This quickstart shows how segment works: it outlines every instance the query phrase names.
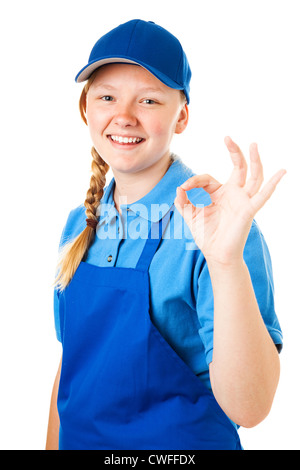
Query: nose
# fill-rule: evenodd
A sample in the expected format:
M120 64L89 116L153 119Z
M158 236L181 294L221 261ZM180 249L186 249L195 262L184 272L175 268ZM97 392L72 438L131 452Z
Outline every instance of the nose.
M137 124L137 118L134 112L134 109L132 105L128 103L128 104L123 103L125 104L120 104L116 110L115 109L116 112L113 120L116 125L123 128L127 127L136 126Z

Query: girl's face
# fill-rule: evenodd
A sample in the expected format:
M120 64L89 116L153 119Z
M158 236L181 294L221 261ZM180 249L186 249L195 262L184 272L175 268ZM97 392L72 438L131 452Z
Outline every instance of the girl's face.
M139 66L126 64L110 64L99 69L87 93L86 116L92 140L97 151L114 172L125 173L137 173L159 164L162 159L169 160L170 152L170 143L174 133L182 133L188 123L188 109L182 98L180 91L169 88L145 69Z

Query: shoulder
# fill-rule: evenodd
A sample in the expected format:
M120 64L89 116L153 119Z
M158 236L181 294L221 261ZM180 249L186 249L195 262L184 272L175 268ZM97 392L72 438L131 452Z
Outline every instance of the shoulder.
M263 257L265 262L270 261L270 255L266 241L260 228L256 220L253 220L249 234L247 240L245 247L244 256L245 257L254 259L259 255Z
M83 203L70 211L65 224L61 237L60 243L60 247L70 242L75 238L83 231L86 226L86 215L85 213L86 209ZM109 197L114 181L112 180L109 185L104 188L104 195L102 199L101 203L106 203Z
M85 218L86 218L85 213L85 208L83 203L81 205L71 210L67 218L65 226L64 226L60 242L60 247L61 247L70 242L77 236L82 232L86 225Z
M248 267L253 283L257 282L263 286L266 281L273 290L273 275L271 255L270 254L267 243L260 228L255 220L254 220L251 227L245 247L244 252L244 259Z

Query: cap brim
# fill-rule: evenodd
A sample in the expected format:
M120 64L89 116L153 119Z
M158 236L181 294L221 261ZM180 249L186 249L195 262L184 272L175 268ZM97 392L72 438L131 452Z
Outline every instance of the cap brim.
M93 72L103 65L114 63L125 63L139 65L147 70L162 82L169 87L174 89L183 90L183 87L159 71L154 68L147 65L142 62L137 61L126 57L108 57L90 63L80 70L75 79L76 82L79 83L83 82L89 79Z

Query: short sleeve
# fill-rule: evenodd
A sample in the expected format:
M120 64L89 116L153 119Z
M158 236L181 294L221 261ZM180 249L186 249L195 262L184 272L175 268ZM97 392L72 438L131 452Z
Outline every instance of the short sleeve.
M59 245L59 250L67 243L71 242L85 227L85 209L83 205L71 211L62 232ZM54 292L53 302L54 316L54 320L56 335L58 341L62 342L61 329L61 321L59 307L59 292L55 287Z
M244 255L244 259L249 271L253 287L261 314L267 329L271 337L279 352L282 350L282 331L275 311L274 302L274 285L271 258L266 242L256 222L254 220L245 246ZM214 325L213 321L214 315L214 304L212 287L208 268L206 263L204 263L198 279L197 308L197 312L200 325L199 334L205 349L206 359L207 364L212 363L213 351L213 339Z
M54 289L54 300L53 298L54 318L55 328L57 340L62 343L61 332L60 318L59 311L59 295L57 289Z

